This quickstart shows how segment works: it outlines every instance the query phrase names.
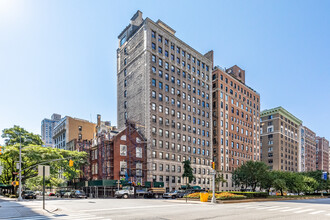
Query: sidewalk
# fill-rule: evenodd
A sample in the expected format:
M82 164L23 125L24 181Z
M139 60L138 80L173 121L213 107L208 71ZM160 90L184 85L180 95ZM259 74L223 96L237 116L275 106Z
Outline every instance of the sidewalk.
M42 203L34 203L28 204L31 202L27 201L18 202L17 199L8 198L1 196L0 197L0 219L20 218L25 217L29 217L38 216L42 215L42 216L46 217L51 215L50 211L56 209L53 207L47 207L47 210L43 210L42 207Z

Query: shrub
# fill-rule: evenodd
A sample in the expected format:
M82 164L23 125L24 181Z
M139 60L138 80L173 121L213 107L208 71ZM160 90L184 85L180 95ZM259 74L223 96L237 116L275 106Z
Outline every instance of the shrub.
M229 192L234 194L237 195L241 195L245 196L250 199L253 198L266 198L268 197L268 193L266 192L242 192L232 191L234 192Z
M247 197L243 195L238 195L227 192L223 192L221 193L215 193L216 200L217 199L223 200L238 199L244 199ZM191 198L199 199L200 197L200 193L198 192L199 193L194 193L190 194L186 197ZM213 193L209 193L208 198L209 199L211 199L213 195L211 194Z

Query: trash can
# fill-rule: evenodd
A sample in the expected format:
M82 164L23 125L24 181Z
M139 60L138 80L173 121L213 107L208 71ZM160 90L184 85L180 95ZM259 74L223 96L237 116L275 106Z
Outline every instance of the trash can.
M208 197L210 195L206 192L202 193L201 191L200 196L200 201L203 202L207 202L208 201Z

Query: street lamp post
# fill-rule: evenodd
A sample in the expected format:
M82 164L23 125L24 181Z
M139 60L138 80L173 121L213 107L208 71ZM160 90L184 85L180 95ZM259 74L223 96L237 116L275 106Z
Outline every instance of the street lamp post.
M213 172L212 188L212 198L211 203L216 203L215 192L215 174L216 176L215 170L213 170L214 174Z
M22 197L22 182L21 169L21 165L22 161L21 158L22 160L21 155L21 134L20 136L20 141L19 156L19 194L18 201L22 201L23 200Z

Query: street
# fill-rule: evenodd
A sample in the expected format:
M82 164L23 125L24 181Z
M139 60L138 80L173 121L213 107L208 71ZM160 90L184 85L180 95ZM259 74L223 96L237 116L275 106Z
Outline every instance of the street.
M23 220L64 219L79 219L83 220L90 219L110 219L114 220L119 219L246 219L244 220L253 219L330 219L330 199L300 200L240 203L228 204L220 204L202 203L195 201L189 201L186 204L184 200L160 199L70 199L46 200L46 207L47 211L42 211L42 201L34 200L20 202L4 200L1 199L0 205L1 205L0 219Z

